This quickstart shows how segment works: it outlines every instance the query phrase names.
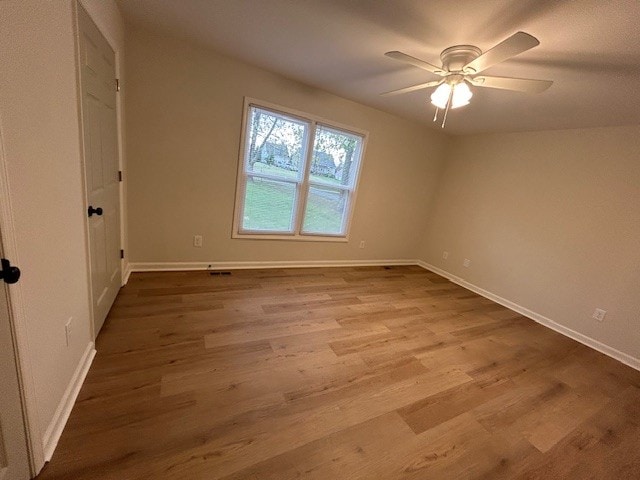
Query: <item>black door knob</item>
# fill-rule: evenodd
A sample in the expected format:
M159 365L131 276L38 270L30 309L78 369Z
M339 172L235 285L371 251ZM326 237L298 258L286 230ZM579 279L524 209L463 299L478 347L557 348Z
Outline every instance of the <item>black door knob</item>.
M88 216L90 217L94 214L101 216L103 213L103 209L100 207L94 209L92 206L89 206L88 209Z
M9 284L13 284L18 282L21 273L19 268L11 265L9 260L5 259L1 259L0 262L1 262L0 279L4 280L5 283Z

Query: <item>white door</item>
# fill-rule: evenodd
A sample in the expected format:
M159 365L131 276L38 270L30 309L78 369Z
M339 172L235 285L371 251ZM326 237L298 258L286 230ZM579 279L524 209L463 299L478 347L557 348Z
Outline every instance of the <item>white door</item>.
M79 63L81 80L83 141L87 200L88 209L87 214L91 267L91 284L95 335L97 335L118 292L121 282L119 184L119 170L117 138L115 54L84 9L78 5L79 48Z
M30 470L23 413L16 361L16 357L8 305L9 304L7 286L4 282L0 280L0 480L25 480L30 478ZM0 257L4 258L1 245L0 246Z

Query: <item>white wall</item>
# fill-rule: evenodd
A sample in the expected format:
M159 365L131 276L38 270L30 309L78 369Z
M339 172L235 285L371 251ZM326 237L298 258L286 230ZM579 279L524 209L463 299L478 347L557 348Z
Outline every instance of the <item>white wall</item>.
M240 62L186 42L131 27L127 29L127 145L129 188L129 237L132 262L170 263L175 262L345 261L399 259L414 259L425 224L424 208L429 204L447 140L447 136L413 123ZM244 95L315 115L370 132L364 159L349 243L231 239L241 121ZM204 234L204 248L194 248L191 238L196 234ZM358 249L359 240L366 240L366 249Z
M640 137L640 126L456 137L449 152L426 233L420 258L431 264L587 337L619 351L628 363L640 366ZM605 321L601 323L590 317L596 307L608 311ZM472 261L470 268L461 266L465 257ZM447 261L441 259L444 250L451 252Z
M29 401L27 407L36 449L37 468L55 444L66 410L74 400L69 397L72 381L82 361L92 349L83 178L81 160L74 17L72 1L45 2L38 0L5 0L0 3L0 57L3 65L0 80L0 117L8 186L12 215L7 221L11 228L8 243L15 262L23 271L21 281L12 288L22 361L29 368L25 380ZM103 28L117 30L114 26L122 23L114 3L105 1L98 9L90 8L90 13L100 12ZM64 327L69 318L73 318L71 341L67 347ZM90 7L101 2L87 2Z

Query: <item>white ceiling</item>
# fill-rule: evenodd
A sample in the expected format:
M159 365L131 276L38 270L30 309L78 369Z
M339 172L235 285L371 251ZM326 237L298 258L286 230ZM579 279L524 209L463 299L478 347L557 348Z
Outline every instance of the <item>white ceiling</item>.
M450 112L446 128L447 133L462 134L640 124L640 0L293 0L117 0L127 23L138 24L205 45L217 51L339 95L438 128L432 121L433 109L427 102L432 89L391 97L379 97L382 92L440 78L427 72L390 59L382 54L395 49L440 66L439 54L446 47L457 44L473 44L485 51L520 29L540 39L540 46L483 72L492 75L555 80L553 86L542 94L534 95L476 87L470 105Z

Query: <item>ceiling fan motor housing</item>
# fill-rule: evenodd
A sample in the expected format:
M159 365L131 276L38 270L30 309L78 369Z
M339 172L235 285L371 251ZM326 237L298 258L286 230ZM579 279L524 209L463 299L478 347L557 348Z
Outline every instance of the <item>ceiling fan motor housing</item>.
M464 66L478 57L482 54L482 51L477 47L470 45L459 45L457 46L453 46L443 50L440 56L444 70L450 72L461 72ZM464 73L472 74L476 72L471 71L467 72Z

